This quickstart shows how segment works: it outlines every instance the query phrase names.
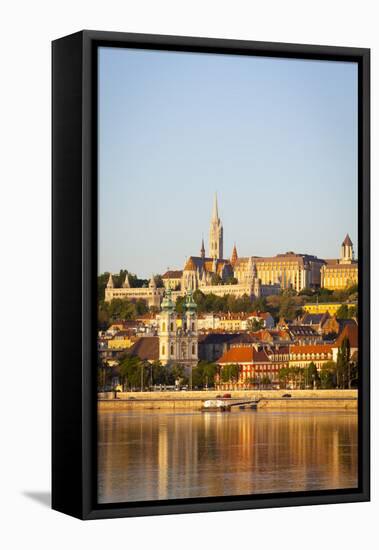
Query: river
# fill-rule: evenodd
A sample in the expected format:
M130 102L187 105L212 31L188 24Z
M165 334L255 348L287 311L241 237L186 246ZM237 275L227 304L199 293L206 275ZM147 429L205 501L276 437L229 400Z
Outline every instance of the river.
M357 487L357 412L348 410L272 410L219 412L177 412L159 410L123 411L100 411L98 417L98 503L110 503L217 496L257 494Z

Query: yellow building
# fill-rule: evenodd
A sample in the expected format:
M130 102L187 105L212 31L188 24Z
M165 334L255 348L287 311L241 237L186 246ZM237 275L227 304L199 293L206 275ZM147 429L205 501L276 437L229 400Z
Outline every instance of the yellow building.
M167 270L162 276L163 283L166 290L180 290L181 286L183 271L179 270Z
M324 303L309 303L302 306L304 310L308 313L315 314L322 314L328 312L331 316L335 314L342 305L346 305L349 309L357 306L356 302L353 302L344 304L341 302L326 302Z
M305 288L319 287L321 282L320 271L323 261L312 255L298 254L290 252L272 257L255 257L239 258L235 260L234 267L234 275L237 279L239 283L243 283L249 278L249 274L251 270L250 265L253 263L256 277L261 281L262 285L272 285L277 284L284 289L293 289L298 292Z
M108 340L108 349L118 350L127 349L131 347L134 344L135 340L127 331L119 331L112 339Z
M341 258L337 259L325 260L325 264L321 269L321 283L322 287L332 290L343 290L358 283L358 262L354 259L353 244L348 234L347 234L341 246Z
M312 361L317 366L317 370L321 370L322 366L327 362L333 360L332 344L317 344L315 345L291 345L289 355L289 368L294 367L307 368Z

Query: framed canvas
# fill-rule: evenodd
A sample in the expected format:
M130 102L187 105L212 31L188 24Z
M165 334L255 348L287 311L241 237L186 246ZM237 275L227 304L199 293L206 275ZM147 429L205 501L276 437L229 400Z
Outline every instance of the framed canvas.
M370 251L370 53L368 49L88 31L84 31L53 41L53 171L53 269L52 508L83 519L365 501L369 500L370 466L370 354L369 349Z

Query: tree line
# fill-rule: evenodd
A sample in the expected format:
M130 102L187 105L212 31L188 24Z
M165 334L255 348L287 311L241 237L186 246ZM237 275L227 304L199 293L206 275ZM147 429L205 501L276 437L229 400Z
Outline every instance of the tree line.
M181 365L176 364L172 365L162 365L160 361L155 361L151 363L141 360L138 356L125 355L120 361L119 365L112 369L108 367L100 360L98 364L98 386L100 390L106 386L111 385L114 378L118 378L125 391L137 391L143 389L147 390L156 386L189 386L201 389L214 387L216 375L218 371L218 366L212 362L201 361L193 368L190 377L186 372L185 368Z

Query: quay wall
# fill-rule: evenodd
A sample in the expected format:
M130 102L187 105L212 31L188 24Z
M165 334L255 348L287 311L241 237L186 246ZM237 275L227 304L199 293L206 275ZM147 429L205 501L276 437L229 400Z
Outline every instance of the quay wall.
M357 398L358 394L357 389L345 390L285 390L250 390L222 391L218 390L202 391L170 391L142 392L138 391L134 392L120 392L117 394L120 399L131 399L168 400L177 399L182 400L183 398L204 400L209 399L214 399L218 396L226 393L230 394L232 398L250 399L255 398L266 398L268 399L280 397L285 394L289 394L294 398ZM98 399L113 399L115 393L111 392L98 393Z
M282 390L269 390L265 391L236 391L230 392L233 398L225 400L228 404L232 404L251 399L259 399L258 408L283 409L309 408L340 409L356 409L358 404L357 397L357 390L292 390L287 392ZM98 410L126 410L177 409L200 410L205 400L214 398L223 392L211 391L207 392L191 391L186 392L121 392L117 394L118 398L114 399L113 392L98 394ZM282 398L283 393L290 393L291 398Z

